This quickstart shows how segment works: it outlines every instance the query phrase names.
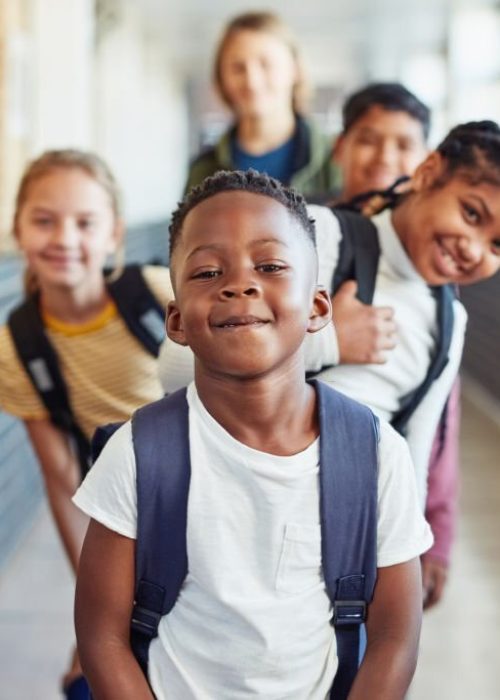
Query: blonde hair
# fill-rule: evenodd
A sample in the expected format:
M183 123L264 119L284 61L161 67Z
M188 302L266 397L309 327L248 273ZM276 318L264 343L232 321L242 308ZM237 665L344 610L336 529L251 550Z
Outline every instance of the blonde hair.
M304 73L304 68L297 42L289 27L285 24L281 18L270 12L250 12L236 16L225 27L217 47L214 60L213 72L214 82L223 101L231 108L231 103L224 90L221 67L223 54L231 40L241 31L246 30L268 33L282 41L289 50L296 67L297 79L294 85L292 95L292 106L295 113L303 114L306 110L310 95L310 89Z
M75 149L62 149L60 150L49 150L28 164L23 174L17 191L13 221L13 230L16 238L18 234L19 218L21 210L29 196L29 190L32 184L54 170L63 169L70 170L74 169L82 171L96 181L106 192L110 199L112 210L116 220L122 219L121 196L118 185L111 171L105 162L96 154ZM38 283L34 272L28 268L25 270L24 285L26 294L34 294L38 289ZM124 252L121 245L115 255L115 268L123 267Z

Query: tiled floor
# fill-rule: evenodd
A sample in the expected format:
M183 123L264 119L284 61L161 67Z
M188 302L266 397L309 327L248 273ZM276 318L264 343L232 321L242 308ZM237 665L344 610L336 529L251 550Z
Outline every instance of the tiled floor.
M469 403L465 401L463 427L463 459L462 516L458 544L445 602L425 618L419 667L410 696L411 700L500 700L500 462L499 457L500 429L485 418ZM46 508L43 508L32 532L0 580L0 700L56 700L61 697L58 691L58 680L69 657L73 637L71 620L72 584L70 573L57 542Z

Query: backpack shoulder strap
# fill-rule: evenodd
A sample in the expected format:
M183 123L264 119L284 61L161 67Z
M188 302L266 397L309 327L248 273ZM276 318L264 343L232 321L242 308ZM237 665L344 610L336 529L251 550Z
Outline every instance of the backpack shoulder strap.
M188 495L190 479L190 468L188 407L185 388L169 396L136 411L132 419L132 431L137 473L137 524L135 590L135 599L131 625L131 646L146 676L150 641L157 636L160 618L170 611L174 605L187 572L187 547L186 540Z
M372 598L376 577L378 446L379 433L378 421L369 409L348 398L321 382L315 381L319 410L320 436L320 502L322 537L322 561L326 587L333 606L333 620L337 643L338 667L331 693L331 699L342 700L347 697L359 665L359 636L361 624L365 621L367 607Z
M367 305L372 303L380 254L380 247L377 229L370 219L356 212L343 209L331 208L339 222L342 235L339 250L339 256L336 268L333 275L331 291L333 295L340 285L347 280L354 279L358 284L357 298Z
M60 369L57 354L46 333L39 309L38 296L31 296L9 314L8 326L17 353L33 385L49 414L51 422L71 436L74 439L83 478L89 466L90 445L89 441L77 423L72 410L66 385Z
M159 355L159 349L165 335L165 311L148 286L139 265L131 265L126 267L118 278L108 283L107 289L130 332L140 341L147 351L155 357Z
M391 423L398 432L405 436L409 420L429 390L431 385L440 375L448 362L454 323L454 313L453 304L455 297L454 288L450 285L431 288L436 299L437 311L437 323L438 331L435 352L430 362L426 376L421 384L404 398L398 411L393 417Z

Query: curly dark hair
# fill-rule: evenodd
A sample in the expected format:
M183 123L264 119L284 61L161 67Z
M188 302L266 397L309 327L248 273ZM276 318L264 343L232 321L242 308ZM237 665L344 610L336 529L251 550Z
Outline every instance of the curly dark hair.
M446 160L446 167L443 177L438 185L447 180L460 170L474 185L486 181L498 186L500 182L500 127L496 122L489 120L484 120L465 123L458 125L451 130L446 137L436 149Z
M279 181L265 174L250 169L246 171L220 171L205 179L201 184L194 187L189 191L173 213L169 227L170 239L170 259L180 238L183 224L188 213L201 202L222 192L237 191L244 191L269 197L283 205L300 225L311 244L315 247L315 231L314 220L309 218L304 197L297 191L292 188L283 186Z

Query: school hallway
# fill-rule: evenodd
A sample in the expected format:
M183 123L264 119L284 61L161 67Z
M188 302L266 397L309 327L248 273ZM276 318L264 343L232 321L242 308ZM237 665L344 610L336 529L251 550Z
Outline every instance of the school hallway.
M462 445L462 513L452 573L444 603L425 616L419 666L409 700L498 700L500 696L500 675L498 630L500 626L500 604L498 598L500 587L500 473L498 466L499 425L485 417L467 397L463 406ZM3 572L0 582L0 700L56 700L61 697L58 691L59 678L68 660L73 637L71 616L72 598L72 580L46 509L44 505L29 535Z

